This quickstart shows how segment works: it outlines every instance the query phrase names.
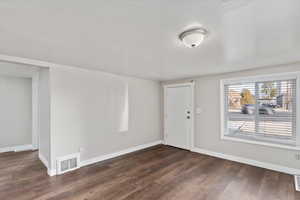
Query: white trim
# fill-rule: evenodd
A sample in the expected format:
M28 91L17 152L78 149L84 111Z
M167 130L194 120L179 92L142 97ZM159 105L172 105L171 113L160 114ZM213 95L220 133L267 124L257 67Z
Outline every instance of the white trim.
M39 156L38 154L40 160L45 166L48 170L49 167L49 163L45 157L40 153L42 152L39 152Z
M32 74L32 145L34 149L38 149L39 147L39 72Z
M53 176L57 175L55 168L53 171L53 169L49 169L48 168L47 173L49 176Z
M296 85L296 102L298 102L298 104L296 104L296 145L300 147L300 102L299 104L300 100L300 73L297 74Z
M181 87L190 86L194 86L195 84L195 82L193 81L191 82L180 83L172 84L167 84L162 86L165 88L172 88Z
M300 150L300 148L299 146L295 146L280 144L278 144L270 142L257 141L249 139L245 139L234 137L233 137L222 135L221 138L223 140L227 140L231 141L240 142L251 144L261 145L270 147L274 147L283 149L294 150Z
M191 86L191 90L192 94L191 93L192 98L191 105L192 103L191 108L191 126L190 141L189 139L190 143L190 149L188 150L192 150L194 147L194 143L195 127L195 81L193 81Z
M49 163L45 157L39 152L39 158L43 164L44 164L47 169L47 173L49 176L53 176L57 175L55 168L54 170L52 170L50 169L51 165L50 167Z
M166 124L165 126L166 120L166 116L167 118L166 112L167 114L166 105L166 101L167 97L166 90L168 88L185 87L187 86L191 88L191 110L190 108L191 116L190 114L191 120L191 130L189 134L188 135L188 139L189 143L188 146L188 150L192 150L194 148L194 144L195 118L195 81L193 80L190 82L180 83L163 85L164 92L164 101L163 99L164 105L163 104L164 108L164 120L163 125L164 123L163 132L164 139L163 143L166 144L167 144L166 140L167 134L165 130Z
M162 142L161 140L153 142L141 145L140 145L123 150L118 152L112 153L97 157L83 161L81 161L80 165L81 167L89 165L106 160L120 156L137 151L154 146L161 144L162 144Z
M294 175L294 181L295 189L296 191L300 191L299 185L300 183L298 183L298 178L296 178L300 176L298 175Z
M299 77L300 73L300 71L296 71L296 72L275 73L271 74L261 75L251 76L243 77L243 76L236 78L223 79L220 81L224 84L235 84L252 82L265 81L277 81L291 79L296 79Z
M34 150L33 146L31 144L27 144L25 145L21 145L9 147L0 148L0 153L9 152L18 152L23 151Z
M31 78L31 82L32 94L31 93L32 99L32 125L31 123L32 131L31 135L32 137L32 145L34 150L38 149L39 143L38 136L39 138L39 115L38 111L39 107L39 91L38 93L39 85L39 71L37 70L33 70L35 71L28 70L28 72L21 71L21 73L19 70L15 70L9 71L5 70L0 72L1 75L5 75L9 76L25 78ZM9 62L11 62L3 59L2 60L2 56L0 54L0 61Z
M225 112L224 108L225 106L224 85L227 84L231 84L247 82L268 81L284 80L291 79L296 79L296 101L300 103L300 95L298 91L300 88L300 71L296 71L298 72L293 72L279 73L263 75L254 76L246 77L233 78L229 79L224 79L220 80L220 123L221 121L220 136L221 140L229 140L238 142L242 142L251 144L262 145L271 147L287 149L292 150L300 150L300 104L296 106L296 146L291 146L282 144L278 144L270 142L261 141L257 141L249 139L237 138L230 137L225 135L226 132L225 127L225 117L224 119Z
M53 64L49 62L46 62L38 60L25 58L19 57L11 56L0 54L0 61L15 63L30 65L41 67L48 67Z
M225 103L224 86L223 80L221 80L220 83L220 120L221 126L220 131L221 129L220 135L221 139L223 139L225 131L225 109L224 111Z
M285 173L293 175L296 174L300 174L300 169L292 168L275 164L268 163L250 159L245 158L237 156L230 155L222 153L212 151L198 148L195 148L191 151L198 153L207 155L215 157L224 159L241 163L250 165L267 169Z

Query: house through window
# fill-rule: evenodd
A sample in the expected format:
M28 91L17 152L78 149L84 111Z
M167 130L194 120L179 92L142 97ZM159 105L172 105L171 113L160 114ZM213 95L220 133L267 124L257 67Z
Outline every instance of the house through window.
M280 77L279 79L267 77L269 78L239 80L233 81L226 81L223 83L224 105L224 131L223 136L248 140L289 145L296 146L296 105L296 94L297 78L287 77L288 78Z

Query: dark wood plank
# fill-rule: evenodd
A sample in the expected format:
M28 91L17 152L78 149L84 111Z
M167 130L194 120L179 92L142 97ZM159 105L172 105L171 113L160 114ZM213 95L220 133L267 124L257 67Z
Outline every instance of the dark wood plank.
M293 177L289 175L251 166L224 160L179 149L167 146L159 145L154 147L102 162L97 163L63 175L54 177L49 177L46 172L46 169L38 158L38 152L32 152L4 153L0 154L0 200L97 200L144 200L149 199L160 200L195 200L276 200L300 200L300 194L294 188Z

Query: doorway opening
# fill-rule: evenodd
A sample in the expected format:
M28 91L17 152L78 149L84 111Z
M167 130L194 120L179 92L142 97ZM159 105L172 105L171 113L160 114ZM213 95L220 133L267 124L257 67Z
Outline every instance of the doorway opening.
M192 150L194 145L194 82L187 83L166 85L164 87L164 144L168 145L183 149Z

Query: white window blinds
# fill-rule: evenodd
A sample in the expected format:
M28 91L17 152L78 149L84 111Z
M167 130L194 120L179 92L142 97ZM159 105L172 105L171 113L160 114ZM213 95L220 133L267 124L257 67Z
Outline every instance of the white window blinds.
M224 85L225 105L224 119L225 119L225 130L227 136L247 138L258 140L271 140L278 143L290 143L294 144L296 140L296 79L288 79L290 80L259 81L237 83Z

